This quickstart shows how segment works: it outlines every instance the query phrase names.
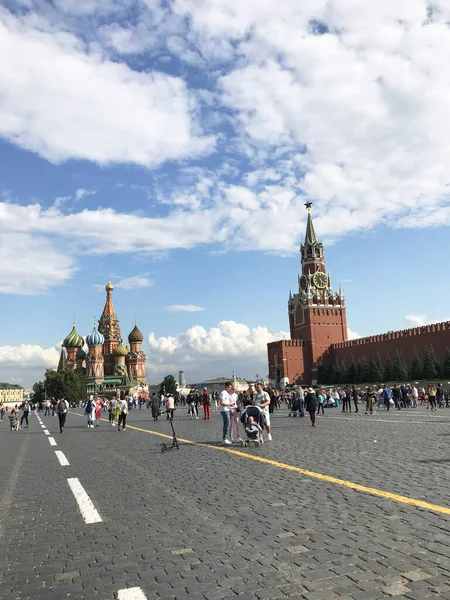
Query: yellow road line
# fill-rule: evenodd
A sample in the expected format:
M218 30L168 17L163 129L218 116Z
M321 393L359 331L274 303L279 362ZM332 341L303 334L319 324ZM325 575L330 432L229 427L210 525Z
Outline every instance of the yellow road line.
M219 451L262 463L293 472L315 479L349 488L357 491L404 504L443 514L450 515L450 508L445 507L424 501L362 485L346 480L301 468L262 457L261 456L253 455L227 447L217 446L212 445L181 438L177 438L179 442ZM172 440L172 436L151 430L141 428L127 424L126 428L128 428L145 433Z

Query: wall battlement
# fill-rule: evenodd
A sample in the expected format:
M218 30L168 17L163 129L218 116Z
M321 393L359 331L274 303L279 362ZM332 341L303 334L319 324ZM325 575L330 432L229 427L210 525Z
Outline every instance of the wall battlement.
M391 340L395 340L405 338L411 338L417 336L444 331L450 331L450 321L446 321L413 328L409 328L404 330L390 331L385 333L332 344L332 348L336 349L351 348L358 348L375 343Z
M280 345L280 344L289 347L300 347L304 345L304 341L302 340L281 340L277 341L268 343L268 347L274 347Z

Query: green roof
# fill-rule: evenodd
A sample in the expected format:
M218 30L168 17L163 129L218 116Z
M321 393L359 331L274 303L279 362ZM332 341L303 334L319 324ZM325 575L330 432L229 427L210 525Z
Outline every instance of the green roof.
M313 223L310 210L308 210L307 224L305 238L305 245L313 245L317 244L317 238L315 232Z
M20 385L16 384L12 384L4 382L0 382L0 389L23 389Z

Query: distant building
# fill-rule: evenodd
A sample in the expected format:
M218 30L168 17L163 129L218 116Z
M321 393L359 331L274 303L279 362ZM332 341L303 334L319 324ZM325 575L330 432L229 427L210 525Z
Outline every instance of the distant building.
M231 382L237 391L244 391L248 389L249 385L248 380L235 377L221 377L214 379L204 381L198 386L202 388L206 387L209 392L219 392L223 390L226 382Z
M180 388L184 388L186 386L185 379L185 375L183 370L180 370L179 373L179 379L178 383Z
M0 382L0 402L10 405L21 404L23 400L23 394L24 390L20 385Z
M83 371L86 375L88 393L101 393L119 390L135 395L147 396L148 386L145 372L146 356L142 350L144 336L138 328L136 323L128 338L129 345L124 346L122 340L119 321L116 314L112 298L113 286L109 281L105 288L106 292L106 303L98 325L94 327L85 340L77 333L74 323L72 330L64 340L58 367L58 371L66 369ZM83 349L85 342L88 347L87 354Z

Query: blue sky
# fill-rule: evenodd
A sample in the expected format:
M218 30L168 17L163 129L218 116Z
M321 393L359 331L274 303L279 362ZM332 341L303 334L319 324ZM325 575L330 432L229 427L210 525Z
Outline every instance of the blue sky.
M104 307L104 286L110 278L116 287L114 297L124 336L133 328L135 315L146 338L150 381L160 381L165 374L183 368L190 381L238 372L242 377L267 372L265 345L288 330L286 307L289 288L295 289L299 267L298 248L305 229L304 201L312 199L316 232L326 247L327 264L335 289L341 281L346 295L348 324L353 334L366 335L449 318L442 301L448 289L444 257L449 221L450 126L447 117L450 90L448 25L450 12L446 2L434 1L432 11L423 0L384 0L369 9L349 0L320 1L312 5L294 0L175 0L169 3L152 0L22 0L0 7L0 53L11 58L0 66L0 218L1 229L0 308L4 317L0 337L0 379L32 384L58 358L59 344L70 329L74 314L79 332L85 336Z

